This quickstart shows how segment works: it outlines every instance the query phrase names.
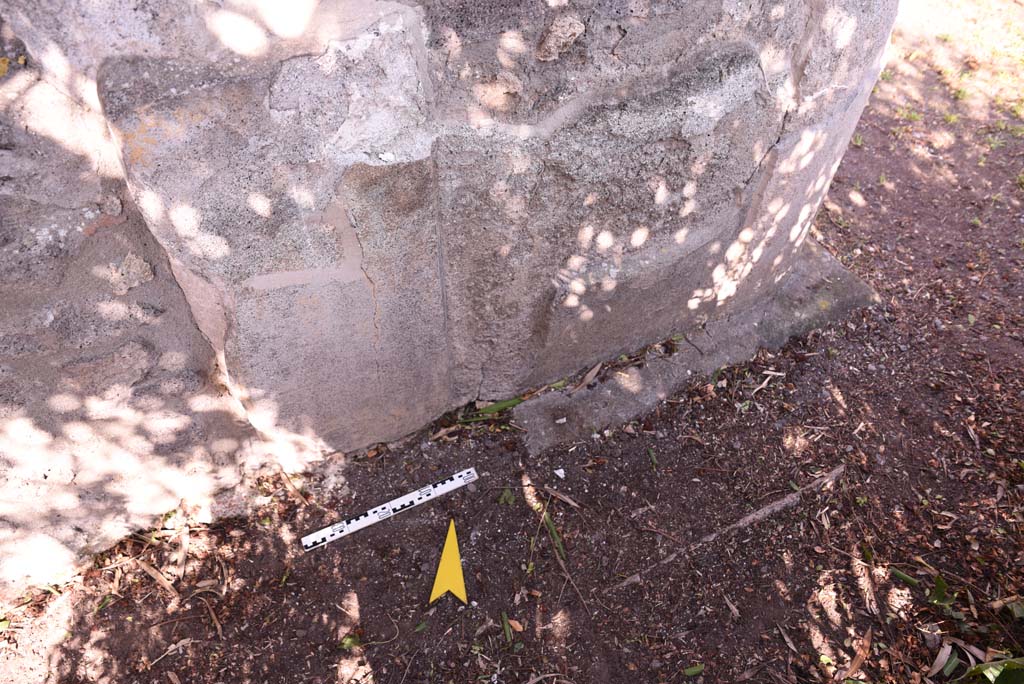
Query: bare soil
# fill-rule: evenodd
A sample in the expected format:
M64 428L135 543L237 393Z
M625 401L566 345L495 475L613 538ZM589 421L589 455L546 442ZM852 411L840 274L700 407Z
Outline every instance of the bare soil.
M1024 584L1021 532L1024 471L1024 7L1018 0L942 1L908 9L894 38L890 60L815 225L817 239L876 289L884 303L751 361L697 381L648 417L588 441L529 458L517 428L500 419L467 425L430 440L456 416L401 445L336 458L316 477L299 482L306 504L279 477L262 481L263 505L250 518L187 528L184 519L168 519L164 529L127 538L74 583L33 592L12 616L1 658L32 648L32 624L47 620L59 602L70 607L72 622L58 645L45 654L53 682L576 682L941 682L963 675L971 658L1024 657L1024 627L1014 612ZM471 465L482 475L474 485L310 553L301 553L297 537ZM469 606L449 596L426 606L449 518L459 531ZM794 492L840 464L846 468L833 484L804 492L795 505L701 545L697 541ZM164 589L139 561L174 582Z

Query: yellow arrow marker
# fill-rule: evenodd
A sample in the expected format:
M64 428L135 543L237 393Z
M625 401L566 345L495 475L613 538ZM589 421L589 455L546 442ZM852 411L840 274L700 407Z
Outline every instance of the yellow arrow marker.
M467 600L466 592L461 564L461 560L454 520L451 519L435 578L428 605L450 591L454 596L466 604Z

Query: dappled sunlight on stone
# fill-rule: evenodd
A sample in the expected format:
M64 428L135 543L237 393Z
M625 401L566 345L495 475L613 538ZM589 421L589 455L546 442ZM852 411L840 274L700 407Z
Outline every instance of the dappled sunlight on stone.
M251 210L258 215L268 219L273 211L271 200L261 193L254 192L248 194L247 203Z
M597 250L602 253L608 251L615 243L615 239L614 234L607 230L604 230L597 234L596 243Z
M630 245L635 248L641 247L648 239L650 232L646 226L641 226L633 231L630 237Z
M240 55L248 57L257 57L265 53L267 49L267 37L265 32L256 22L241 14L227 10L218 10L207 16L206 23L211 33L217 37L225 47Z
M119 163L104 120L97 114L81 108L47 82L35 80L27 73L15 74L15 82L9 85L5 84L5 92L15 96L10 100L0 100L5 115L13 119L30 133L48 138L69 152L79 155L88 160L93 172L105 177L116 177L120 175Z
M510 53L519 55L528 52L528 48L520 31L511 30L503 32L500 37L499 42L501 48Z
M593 226L589 224L586 224L579 229L577 236L577 241L581 249L588 249L590 246L594 236L595 230ZM579 269L581 265L570 265L570 268ZM569 259L581 259L584 257L574 256Z
M40 496L47 497L56 509L70 513L83 503L78 492L98 486L124 510L98 522L102 529L89 531L95 537L113 539L132 531L130 521L140 512L173 509L183 497L200 500L211 495L213 482L206 479L211 473L203 473L198 463L184 464L183 469L146 461L156 445L153 438L137 432L144 416L128 410L113 411L101 401L87 400L93 406L90 422L66 422L60 436L53 436L24 417L0 421L0 453L4 457L8 488L23 483ZM4 556L27 544L46 544L51 557L57 548L67 556L75 556L81 550L41 531L26 540L20 534L2 544ZM38 566L14 561L5 563L2 580L6 583L23 581L27 578L39 582L47 581L56 564ZM165 434L176 432L190 422L184 416L169 414L164 421L145 419L145 427L158 439ZM12 522L20 521L27 512L16 500L0 497L0 517ZM25 530L40 529L26 524ZM18 559L30 558L19 552Z
M318 4L318 0L291 0L285 4L274 0L249 0L249 4L254 5L260 18L268 29L276 35L285 38L296 38L302 35L308 28Z
M615 372L613 377L613 381L628 392L633 394L637 394L641 392L643 388L643 381L637 369L633 368L629 368L624 370Z
M294 186L290 188L288 193L291 200L298 206L307 210L312 210L316 206L312 192L307 188L299 186Z
M181 12L127 12L115 31L62 26L29 4L18 13L51 78L89 103L102 101L105 119L82 117L34 85L18 84L17 97L38 135L87 160L105 178L127 177L126 217L113 210L89 235L112 241L142 211L152 279L121 277L89 252L89 299L74 309L98 329L66 335L63 348L95 346L88 357L71 353L46 393L2 427L3 453L17 452L12 471L69 510L81 506L103 520L103 539L148 523L155 510L186 502L211 510L259 467L299 474L334 450L350 451L406 435L469 400L512 397L680 332L696 353L680 363L680 374L747 356L761 344L777 346L808 320L800 295L831 271L819 254L798 280L789 276L811 257L799 249L870 85L892 3L871 3L878 24L865 27L851 12L791 13L786 3L762 13L741 3L701 24L690 7L673 14L644 3L583 13L558 0L558 12L511 13L500 22L444 6L230 0ZM628 394L635 411L672 388L631 367L609 373L603 389ZM571 613L534 623L563 648L573 639ZM340 662L338 677L375 676L358 652ZM526 473L521 481L528 507L543 516L539 493ZM92 538L70 533L57 541L74 555ZM81 17L101 27L102 5L82 3ZM60 474L39 483L38 461L55 462ZM342 608L359 624L358 596ZM107 126L116 139L120 160L108 153Z
M200 230L202 219L201 215L194 207L184 204L178 204L170 209L168 216L179 237L185 241L188 250L194 255L208 259L221 259L230 255L231 250L227 242L223 237Z

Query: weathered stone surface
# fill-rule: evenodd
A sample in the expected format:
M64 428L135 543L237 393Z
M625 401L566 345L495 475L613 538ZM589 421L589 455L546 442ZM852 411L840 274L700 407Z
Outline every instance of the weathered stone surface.
M700 329L678 340L677 350L669 357L652 352L642 368L632 367L616 372L607 380L573 391L567 390L544 393L517 406L513 411L515 423L525 429L528 450L535 455L563 443L588 440L606 428L613 428L637 418L687 385L695 375L707 374L735 360L750 357L760 348L777 349L793 336L805 333L830 319L846 315L854 309L877 302L877 295L813 242L808 242L803 255L770 302L754 302L744 309L733 308L703 323Z
M24 586L61 580L88 553L102 550L132 530L148 526L183 503L212 516L221 503L223 491L238 484L260 450L251 448L256 435L234 403L215 383L214 356L197 328L165 255L128 198L105 122L39 78L21 45L5 41L0 52L14 65L0 82L0 405L0 604L12 599Z
M196 318L216 350L224 355L227 369L255 427L271 435L281 429L344 448L365 444L367 426L376 425L374 439L397 439L447 408L449 367L438 265L436 170L428 160L431 138L417 127L423 122L424 94L402 13L373 24L372 32L332 43L321 55L295 55L270 69L227 78L214 67L135 59L108 62L100 73L107 115L116 123L130 179L148 223L169 253L188 298L216 302L220 307Z
M112 30L81 9L91 32L62 25L48 3L13 0L12 19L30 47L37 46L56 82L96 85L104 114L114 130L132 194L169 259L200 328L223 363L252 423L264 433L318 447L353 448L407 433L444 410L472 399L504 397L626 351L772 301L802 258L807 230L877 75L897 0L782 0L770 3L726 0L606 2L308 2L282 13L272 1L197 5L171 0L152 1L153 13L124 5ZM795 312L772 307L780 328Z

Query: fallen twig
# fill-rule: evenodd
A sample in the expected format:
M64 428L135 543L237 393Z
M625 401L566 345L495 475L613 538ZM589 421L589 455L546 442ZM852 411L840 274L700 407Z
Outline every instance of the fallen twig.
M827 485L832 483L842 475L845 469L845 465L840 465L828 473L796 491L757 510L724 529L706 536L701 539L699 543L710 543L719 537L749 526L761 521L781 511L792 507L799 503L802 495L809 491L820 489Z
M277 467L285 485L288 490L297 501L303 506L307 506L309 503L305 496L301 492L292 481L288 474L280 463L276 463Z
M763 669L776 660L774 659L762 663L747 669L737 677L737 681L747 681L751 679L759 673Z
M704 351L700 347L690 340L686 334L681 334L682 339L686 342L697 351L699 355L704 356Z
M192 643L192 638L185 638L168 647L164 653L149 664L149 668L151 668L161 660L169 655L180 651L185 647Z
M402 678L398 684L404 684L413 663L416 657L419 653L421 649L417 649L410 658L410 660L407 666Z
M223 633L221 625L211 605L205 598L200 596L199 600L203 602L207 609L217 632L219 639L223 641Z
M669 533L654 527L650 526L642 526L638 528L641 530L654 533L669 539L677 544L682 544L682 542L675 536Z
M675 561L682 554L687 557L698 548L732 532L757 523L777 513L797 505L805 493L818 490L836 481L845 472L845 466L841 465L796 491L757 510L745 516L738 521L718 531L708 534L692 545L675 552L653 565L642 569L608 590L614 591L642 581L643 577L654 570Z
M575 509L579 509L580 505L570 497L549 487L545 486L542 488L550 495Z
M391 638L386 640L380 641L373 641L362 644L363 648L367 648L371 646L383 645L391 643L397 639L400 633L400 629L396 621L389 615L387 615L388 619L391 620L396 631L395 635Z
M526 682L529 684L536 684L546 679L551 678L562 679L560 680L571 684L571 680L566 679L564 676L559 673L550 673L542 675L536 675Z
M198 615L187 615L162 621L148 626L147 629L151 630L168 624L173 624L179 622L197 619L202 616Z
M739 611L737 607L731 601L728 596L723 593L723 598L729 609L732 616L734 620L739 620L741 616Z

